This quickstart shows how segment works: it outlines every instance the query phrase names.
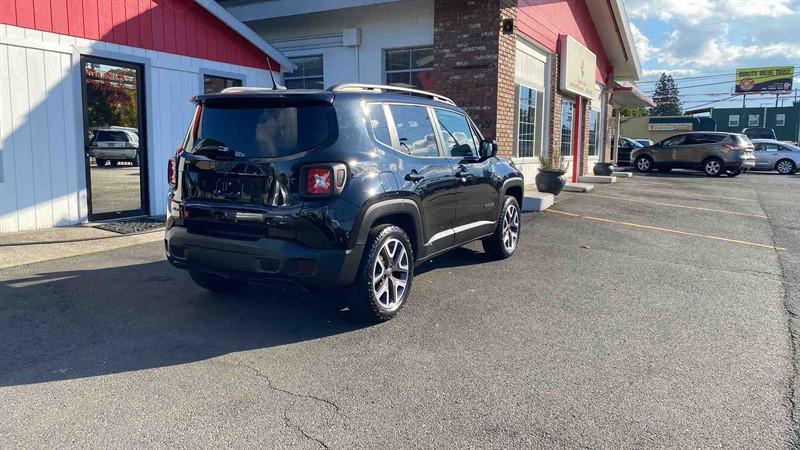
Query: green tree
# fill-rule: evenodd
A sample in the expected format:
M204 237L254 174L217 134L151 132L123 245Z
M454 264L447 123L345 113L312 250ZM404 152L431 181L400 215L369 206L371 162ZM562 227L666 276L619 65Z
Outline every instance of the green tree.
M648 110L644 107L640 107L626 106L620 109L620 114L624 117L643 117L648 115Z
M655 91L652 98L656 106L649 109L652 116L670 116L682 114L682 106L680 100L678 88L671 74L662 73L660 78L656 85Z

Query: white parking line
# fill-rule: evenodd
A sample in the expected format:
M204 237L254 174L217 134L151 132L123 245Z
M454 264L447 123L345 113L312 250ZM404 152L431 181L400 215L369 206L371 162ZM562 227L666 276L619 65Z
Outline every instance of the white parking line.
M733 211L716 209L690 206L642 200L632 198L609 196L597 194L585 193L581 195L603 198L628 201L632 202L679 208L698 210L702 211L720 213L744 216L764 219L768 219L770 217L763 215L752 214Z
M732 200L736 201L757 202L757 199L752 199L733 197L710 195L692 193L690 194L684 194L692 197L707 198L721 200ZM681 194L681 191L673 190L669 192L664 190L648 189L641 189L637 188L637 192L648 192L664 194L669 194L673 193L677 194Z

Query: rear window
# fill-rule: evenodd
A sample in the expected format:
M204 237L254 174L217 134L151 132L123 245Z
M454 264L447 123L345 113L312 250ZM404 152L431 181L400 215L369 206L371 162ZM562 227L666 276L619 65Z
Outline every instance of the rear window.
M248 157L281 157L315 148L329 140L332 133L331 118L333 114L333 107L327 104L300 104L293 106L267 106L255 104L223 104L219 105L204 105L197 140L209 139L219 142L233 151L243 154Z
M128 142L127 134L121 131L110 131L100 130L96 135L95 141L108 142Z
M734 142L738 145L742 146L746 146L753 145L751 141L747 136L739 134L736 134L732 137Z

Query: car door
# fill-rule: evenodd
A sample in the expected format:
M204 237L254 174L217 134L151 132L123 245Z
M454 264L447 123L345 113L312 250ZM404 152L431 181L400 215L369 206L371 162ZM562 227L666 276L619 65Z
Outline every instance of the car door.
M686 134L682 142L674 147L672 155L672 160L674 165L684 167L692 165L700 164L705 147L709 142L709 141L704 134Z
M479 138L466 116L458 112L441 108L434 108L433 112L443 146L445 156L449 158L454 167L459 183L457 192L456 211L454 226L455 244L459 244L491 233L494 229L496 219L498 215L499 182L494 165L498 159L493 157L482 159L478 155Z
M658 164L667 165L671 165L677 163L677 153L684 142L687 135L676 135L665 140L656 146L652 147L651 153L655 162Z
M402 162L396 170L397 180L402 186L400 190L413 193L419 201L423 230L422 241L430 254L452 247L454 240L452 229L454 225L459 180L456 176L450 158L444 156L440 150L439 143L433 123L432 114L426 106L406 104L393 103L386 106L385 113L392 126L393 145L402 155Z
M757 166L765 170L774 170L776 163L780 158L782 153L781 150L781 146L775 143L761 143L762 148L763 150L757 155Z

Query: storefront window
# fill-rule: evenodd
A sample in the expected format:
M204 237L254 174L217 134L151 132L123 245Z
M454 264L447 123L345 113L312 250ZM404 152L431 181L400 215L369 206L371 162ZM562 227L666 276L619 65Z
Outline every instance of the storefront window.
M589 116L589 133L588 156L597 156L598 154L597 145L598 135L597 131L599 111L592 109Z
M518 85L517 142L517 157L532 157L541 155L541 128L537 125L540 121L540 113L544 96L543 93L524 85Z
M562 156L572 156L572 143L573 125L574 105L574 101L564 99L562 102L562 107L561 120L562 124L561 129L561 143L560 147Z
M204 75L204 94L211 94L218 93L227 88L232 87L240 87L243 85L242 80L232 78L208 75Z
M289 58L297 67L294 72L285 75L284 80L285 86L289 89L324 89L323 58L322 54L314 56L307 56L295 58Z
M433 51L433 47L413 47L415 48L393 49L385 50L385 76L386 84L423 89L432 89Z

